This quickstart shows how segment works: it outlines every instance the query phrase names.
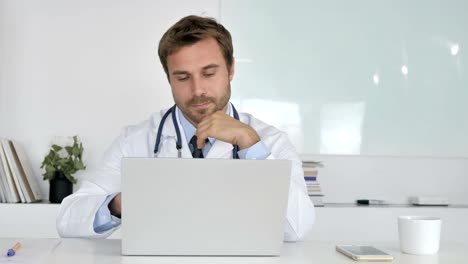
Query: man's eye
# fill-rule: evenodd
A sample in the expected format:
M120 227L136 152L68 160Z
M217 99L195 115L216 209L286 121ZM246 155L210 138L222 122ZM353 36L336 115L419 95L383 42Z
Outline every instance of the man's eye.
M189 77L187 76L183 77L179 77L178 80L179 81L184 81L188 80Z
M205 73L204 76L205 77L209 78L210 77L214 76L216 74L214 73Z

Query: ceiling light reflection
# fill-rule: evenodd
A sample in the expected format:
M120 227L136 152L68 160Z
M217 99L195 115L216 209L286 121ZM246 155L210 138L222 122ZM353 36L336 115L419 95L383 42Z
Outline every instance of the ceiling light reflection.
M401 68L401 71L403 75L407 76L408 74L408 69L407 65L403 65Z
M450 48L451 53L454 57L455 56L458 54L459 50L459 45L457 44L453 44Z
M373 75L373 81L375 85L378 85L380 81L379 75L377 73Z

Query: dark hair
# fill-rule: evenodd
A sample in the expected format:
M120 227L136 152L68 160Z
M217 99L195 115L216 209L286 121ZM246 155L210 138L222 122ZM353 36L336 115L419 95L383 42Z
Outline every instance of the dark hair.
M233 57L233 48L231 35L225 27L212 18L191 15L183 18L176 23L164 33L159 43L158 54L162 65L169 80L167 61L168 56L169 56L183 47L191 45L199 41L210 37L216 40L224 56L228 70L230 70L232 66L234 58Z

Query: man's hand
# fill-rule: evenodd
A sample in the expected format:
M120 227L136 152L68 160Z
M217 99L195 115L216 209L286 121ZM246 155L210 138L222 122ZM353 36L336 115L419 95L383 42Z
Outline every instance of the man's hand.
M112 215L116 217L121 218L121 193L118 193L111 201L108 206L109 210L110 210L111 214Z
M241 150L248 148L260 141L260 137L254 129L247 125L220 111L218 111L213 114L203 119L197 126L196 136L198 137L197 144L199 148L204 148L206 138L211 137L229 143L238 145Z

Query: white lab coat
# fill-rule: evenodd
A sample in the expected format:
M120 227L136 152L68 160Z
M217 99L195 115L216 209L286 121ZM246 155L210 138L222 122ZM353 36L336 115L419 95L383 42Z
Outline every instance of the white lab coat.
M60 237L82 237L105 238L114 232L118 227L103 233L94 232L93 223L96 213L108 195L121 191L121 157L153 157L154 145L156 141L157 130L162 117L167 110L153 114L148 120L137 125L124 128L121 134L106 152L101 166L86 177L78 191L63 200L57 218L57 227ZM315 217L314 207L308 196L300 160L293 146L285 133L256 119L248 114L240 113L240 120L255 129L262 140L270 150L272 154L267 159L287 159L293 161L292 166L287 214L287 221L284 231L284 241L295 241L301 239L312 227ZM177 157L178 153L175 144L176 132L170 116L165 121L162 133L159 157ZM232 158L232 144L217 140L204 158ZM189 148L186 142L182 125L179 123L183 145L182 150L182 158L192 158Z

